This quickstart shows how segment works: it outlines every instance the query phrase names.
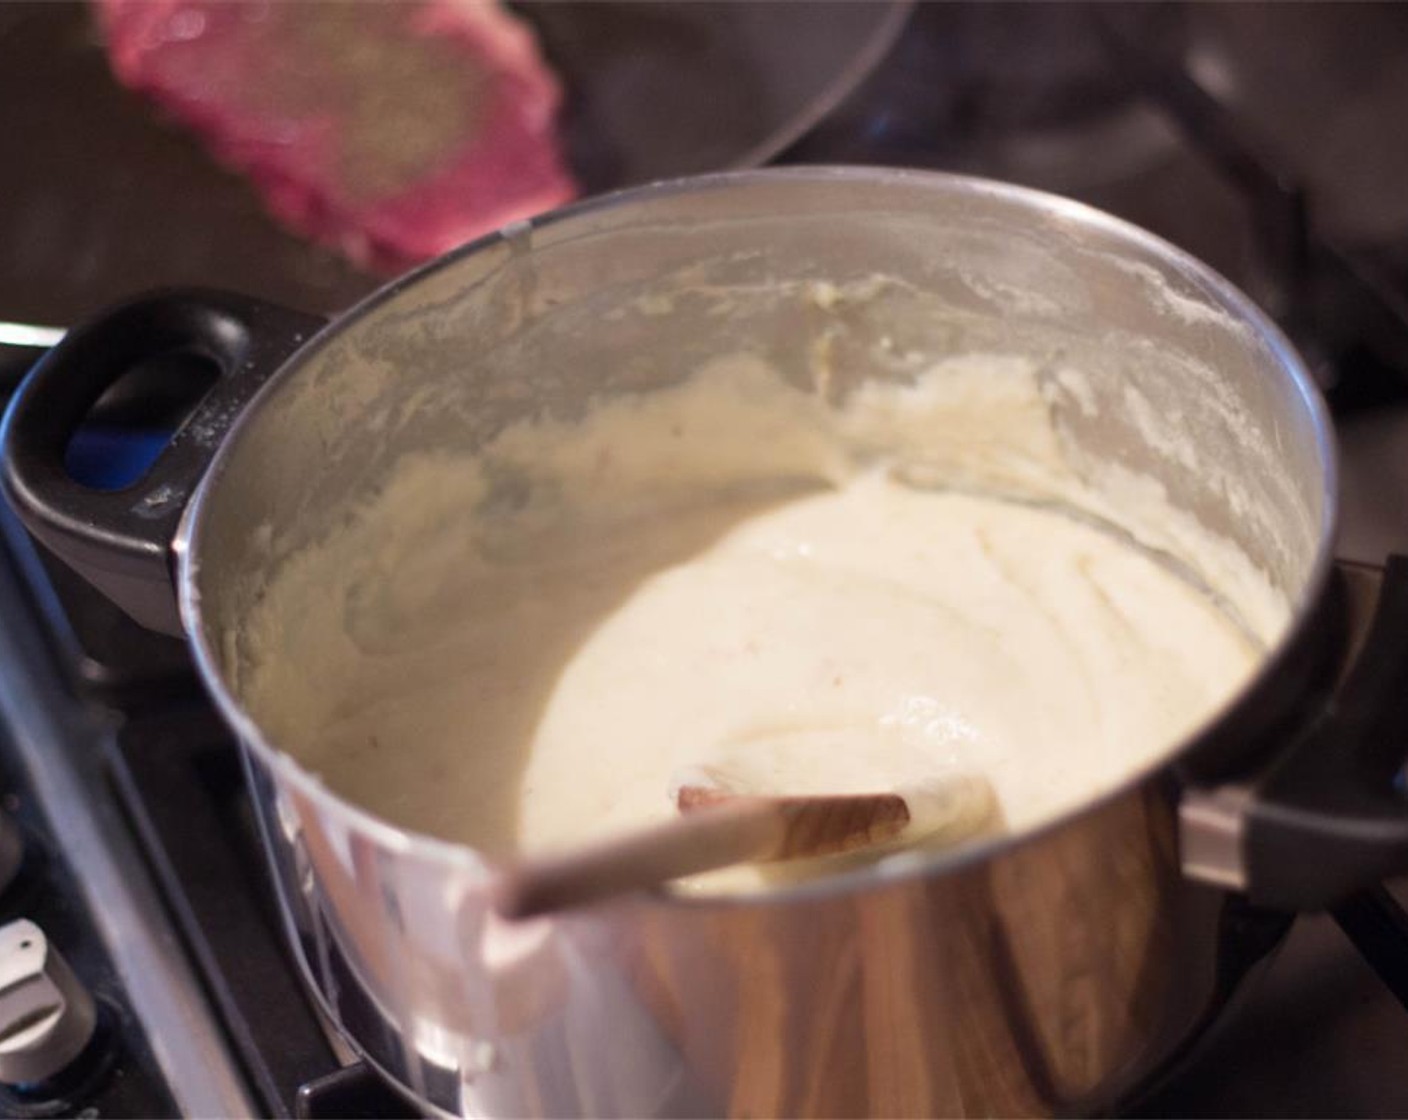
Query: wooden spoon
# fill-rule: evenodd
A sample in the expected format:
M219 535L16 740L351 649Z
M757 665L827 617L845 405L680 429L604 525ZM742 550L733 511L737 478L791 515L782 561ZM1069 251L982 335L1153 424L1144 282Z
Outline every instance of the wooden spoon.
M621 894L656 887L678 878L745 862L768 862L835 854L895 839L910 823L910 806L899 793L774 797L739 795L707 786L684 786L677 795L681 816L655 827L583 847L564 854L531 857L506 870L496 887L494 905L500 916L520 919L591 904ZM943 821L921 821L924 833L941 832L959 822L967 835L977 829L966 822L986 820L990 791L985 783L969 785L983 793L982 812L975 812L971 794L948 798Z
M898 835L912 819L906 799L897 793L850 795L768 797L742 794L712 786L686 785L679 789L675 800L681 813L691 816L723 806L757 805L759 814L770 815L776 826L769 846L755 855L744 857L753 863L831 855L886 841Z

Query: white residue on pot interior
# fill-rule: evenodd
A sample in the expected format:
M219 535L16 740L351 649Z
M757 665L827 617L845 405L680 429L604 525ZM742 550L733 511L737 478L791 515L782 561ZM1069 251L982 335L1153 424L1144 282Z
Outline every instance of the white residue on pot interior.
M1113 266L1138 279L1144 290L1143 294L1152 304L1163 312L1190 324L1203 324L1247 338L1249 330L1245 324L1209 300L1187 295L1177 290L1163 273L1149 264L1113 254L1099 254L1103 263Z

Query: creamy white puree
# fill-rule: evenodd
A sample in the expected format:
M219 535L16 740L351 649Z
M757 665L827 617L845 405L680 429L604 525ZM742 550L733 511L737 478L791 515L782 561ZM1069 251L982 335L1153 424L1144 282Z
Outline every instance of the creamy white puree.
M1071 474L1030 367L1015 359L971 358L945 364L912 385L866 386L834 408L818 393L786 386L758 361L742 358L701 371L675 389L603 403L578 424L543 420L509 429L477 456L411 456L340 530L283 563L242 632L238 689L271 740L321 775L335 791L400 825L501 853L559 846L671 816L673 785L692 767L707 767L741 787L780 793L877 791L976 770L991 779L1007 828L1023 829L1077 806L1163 754L1242 686L1287 615L1285 605L1241 554L1168 507L1156 485L1103 494ZM1238 620L1154 556L1175 541L1183 568L1239 604Z

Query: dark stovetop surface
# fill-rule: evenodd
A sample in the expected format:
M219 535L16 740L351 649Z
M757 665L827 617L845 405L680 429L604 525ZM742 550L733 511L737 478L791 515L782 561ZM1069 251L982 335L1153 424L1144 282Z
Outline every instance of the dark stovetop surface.
M146 1032L127 999L125 989L91 917L64 853L62 819L56 820L46 813L24 771L14 764L13 744L3 741L10 729L0 729L0 809L19 826L26 850L18 877L0 894L0 925L22 918L36 923L93 995L98 1007L99 1027L84 1056L56 1082L17 1093L0 1086L0 1116L71 1115L85 1107L96 1107L105 1117L137 1117L171 1115L175 1107L160 1077L153 1074L154 1064Z

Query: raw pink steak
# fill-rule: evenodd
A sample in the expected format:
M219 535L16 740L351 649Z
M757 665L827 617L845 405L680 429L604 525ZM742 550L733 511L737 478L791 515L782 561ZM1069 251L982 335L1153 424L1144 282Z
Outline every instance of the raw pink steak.
M202 136L219 159L251 176L272 212L293 228L372 266L399 270L509 222L554 207L575 195L554 123L561 92L526 25L490 0L435 0L394 3L232 2L221 0L95 0L113 69L122 82L144 93Z

